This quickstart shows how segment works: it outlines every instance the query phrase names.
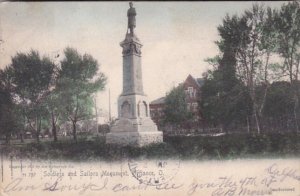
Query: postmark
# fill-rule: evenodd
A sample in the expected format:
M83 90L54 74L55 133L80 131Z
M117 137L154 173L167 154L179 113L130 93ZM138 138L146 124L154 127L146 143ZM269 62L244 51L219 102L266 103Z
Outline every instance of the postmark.
M158 159L156 160L128 160L128 163L129 169L134 178L138 180L141 183L148 185L155 186L163 184L168 182L172 180L177 174L180 168L180 162L179 160L171 159L173 160L167 159Z

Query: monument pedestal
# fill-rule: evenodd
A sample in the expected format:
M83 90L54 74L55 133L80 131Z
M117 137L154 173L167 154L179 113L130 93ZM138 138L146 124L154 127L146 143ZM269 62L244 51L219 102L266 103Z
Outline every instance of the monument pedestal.
M122 103L126 103L126 105L120 108L121 113L120 116L124 116L119 118L111 128L110 132L106 136L106 143L113 144L117 144L123 146L129 145L132 146L137 146L139 147L151 144L152 143L159 143L163 142L163 133L157 129L156 125L148 115L148 104L146 104L146 101L138 101L137 107L131 107L131 105L136 103L136 98L142 97L147 98L143 96L138 96L119 96L119 106ZM141 117L135 118L129 118L127 117L133 114ZM131 110L135 108L137 110Z
M113 144L115 144L123 146L135 146L139 147L147 145L154 143L159 143L163 142L163 136L162 132L156 130L150 131L151 127L146 125L141 124L139 125L132 122L129 123L128 121L123 124L124 122L125 121L121 120L114 126L113 125L111 132L106 135L106 143ZM146 131L129 131L130 129L133 130L148 130Z
M121 95L118 100L118 113L119 117L115 123L111 127L110 133L107 133L106 138L106 143L111 144L117 144L123 146L129 145L132 146L137 146L139 147L151 144L152 143L159 143L163 142L163 133L157 129L157 125L154 123L150 117L148 100L146 95L129 94L131 95Z

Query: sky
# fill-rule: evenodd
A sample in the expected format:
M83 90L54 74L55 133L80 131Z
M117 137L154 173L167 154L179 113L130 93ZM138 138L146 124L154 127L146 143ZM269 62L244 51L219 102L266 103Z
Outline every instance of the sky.
M97 94L97 106L107 113L109 106L109 90L110 88L112 116L117 116L117 99L122 90L122 49L119 44L124 40L127 28L127 11L129 7L128 2L0 2L0 40L4 40L0 44L0 69L10 64L12 56L19 52L27 53L32 49L37 50L43 55L50 57L57 63L63 58L63 52L66 47L76 48L80 54L90 54L100 63L100 69L108 78L105 90ZM151 101L165 95L173 87L184 81L189 74L196 78L202 77L202 74L210 68L204 59L218 55L218 49L214 42L220 39L216 28L222 24L222 20L226 14L230 15L243 13L245 9L250 9L253 2L246 2L132 2L137 11L135 32L143 44L142 51L142 69L144 90ZM284 2L267 2L260 2L267 6L279 8ZM60 58L54 58L59 54Z

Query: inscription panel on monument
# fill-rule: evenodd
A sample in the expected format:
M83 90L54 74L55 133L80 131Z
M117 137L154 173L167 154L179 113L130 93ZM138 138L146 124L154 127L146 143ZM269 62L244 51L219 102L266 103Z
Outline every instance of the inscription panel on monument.
M131 62L130 56L125 56L127 57L122 57L124 58L123 65L123 94L126 94L133 93L133 81L131 76L133 71L133 66L132 68L131 64L130 60Z
M128 55L130 56L124 56L123 69L123 94L143 94L142 76L141 65L141 57L133 55Z
M142 57L137 57L136 55L133 59L133 62L135 67L134 72L135 72L134 74L135 86L134 84L135 90L135 92L139 94L143 94L143 88L142 75L141 58Z

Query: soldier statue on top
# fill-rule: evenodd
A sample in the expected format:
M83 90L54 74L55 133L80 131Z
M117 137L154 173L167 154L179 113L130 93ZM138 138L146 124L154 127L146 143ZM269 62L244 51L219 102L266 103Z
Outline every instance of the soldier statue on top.
M130 29L130 33L132 34L134 33L134 29L136 26L136 18L135 20L136 12L134 6L133 8L133 3L131 2L129 2L130 8L129 8L127 13L128 21L128 29Z

